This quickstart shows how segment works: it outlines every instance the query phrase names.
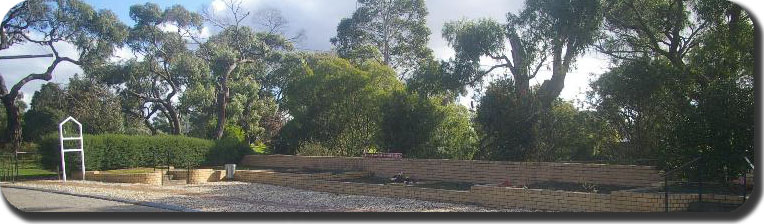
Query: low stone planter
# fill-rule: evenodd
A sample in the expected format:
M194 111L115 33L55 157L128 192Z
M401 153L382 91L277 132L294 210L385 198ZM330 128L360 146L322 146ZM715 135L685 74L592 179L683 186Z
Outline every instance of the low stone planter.
M189 174L189 170L183 169L176 169L167 171L167 175L173 175L173 179L187 179L189 184L203 184L209 182L216 182L221 181L225 178L226 174L226 170L202 169L191 169Z
M144 173L118 174L98 171L87 171L85 175L85 180L106 182L115 183L135 183L157 185L161 185L162 181L162 177L163 173L160 171ZM81 172L74 172L71 179L76 180L81 180L82 176Z

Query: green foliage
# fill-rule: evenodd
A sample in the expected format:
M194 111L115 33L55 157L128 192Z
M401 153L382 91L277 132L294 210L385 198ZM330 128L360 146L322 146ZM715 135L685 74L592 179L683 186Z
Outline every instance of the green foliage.
M168 154L170 166L185 167L190 163L196 165L205 163L205 155L215 146L212 141L187 137L162 135L154 136L133 136L110 134L102 135L84 135L84 144L86 167L90 170L105 170L114 169L158 166L168 164ZM59 140L57 134L50 134L43 137L40 141L40 150L43 166L48 169L53 169L60 165ZM72 170L79 169L79 156L74 153L67 153L67 164L67 168ZM73 148L78 146L67 143L67 148Z
M384 115L381 127L381 143L387 152L399 152L410 158L437 158L460 159L472 159L476 148L477 136L470 124L470 114L465 107L453 103L449 103L444 99L436 97L427 98L400 91L394 93L390 99L383 104Z
M593 85L595 101L599 111L612 123L617 126L625 141L635 149L633 153L620 153L635 157L659 158L661 166L666 169L676 168L700 156L704 158L703 167L707 176L720 177L740 175L746 168L743 156L753 157L754 102L753 89L753 48L754 28L750 16L738 6L722 0L676 1L609 1L604 5L607 24L606 40L599 46L600 51L611 56L618 65L609 72L604 74Z
M341 20L337 28L337 36L330 40L334 46L339 56L357 64L363 63L367 60L374 60L390 66L404 78L419 65L431 57L431 50L426 46L429 39L430 31L426 24L426 19L428 12L424 0L358 0L358 7L351 17Z
M119 21L116 15L108 10L95 10L89 5L79 0L58 1L32 0L23 2L13 7L0 23L2 31L0 35L0 50L5 50L14 45L23 43L36 44L49 49L53 54L54 59L49 63L45 72L29 74L16 83L11 88L7 88L4 79L0 76L0 96L6 109L7 130L3 139L18 145L22 140L21 112L14 103L17 98L22 87L30 81L37 80L51 81L55 68L62 63L70 63L78 65L86 72L107 62L115 49L122 44L127 35L127 27ZM58 54L61 50L58 43L69 43L76 47L76 56Z
M308 141L320 144L332 150L334 155L351 156L360 156L364 149L375 145L379 135L379 127L382 116L381 106L394 90L402 90L403 86L395 77L394 72L389 67L376 63L368 63L356 67L343 59L320 55L307 59L308 68L305 72L306 76L290 85L287 90L284 105L293 118L282 130L276 146L276 152L288 154L295 154L302 142Z
M508 160L521 161L530 159L530 156L534 147L536 134L535 130L537 121L529 118L537 116L535 112L538 106L535 102L528 98L518 98L515 94L513 81L508 79L496 81L486 89L486 93L480 100L475 121L481 136L481 146L478 158L482 159L499 160Z
M409 92L425 97L443 96L453 101L461 94L466 93L466 88L462 83L466 82L458 79L459 77L454 75L452 71L449 63L444 61L428 60L427 62L423 63L413 71L411 78L406 81L406 87Z
M523 161L586 161L606 158L619 140L616 130L604 119L599 118L594 111L580 111L571 104L558 99L553 104L546 113L535 108L539 107L537 99L516 97L512 80L499 80L489 86L478 107L475 123L482 138L480 149L477 157L481 159Z
M234 136L225 138L219 141L214 141L188 137L167 135L145 136L135 136L111 134L101 135L84 135L84 146L87 170L104 170L130 168L161 166L166 165L169 157L169 164L176 167L182 167L204 165L220 165L226 163L237 163L244 155L249 153L248 145L244 144ZM58 134L49 134L40 139L39 150L42 156L42 164L44 168L53 170L60 165L59 143ZM70 171L79 169L79 156L74 153L67 153L67 167ZM67 148L73 148L77 145L72 145L67 142Z
M69 79L69 83L64 89L54 83L47 83L33 96L30 110L24 114L25 121L22 127L26 130L23 134L25 141L36 141L44 135L51 132L57 131L58 123L68 116L72 116L83 124L83 132L87 134L121 133L125 130L120 98L112 92L106 86L91 79L75 76Z
M238 163L244 155L252 154L253 152L249 145L245 141L245 134L242 128L233 125L226 126L223 138L214 142L214 147L206 156L208 164L221 164Z
M297 151L297 155L308 156L343 156L341 151L335 150L331 150L320 143L309 141L305 142L300 142L298 147L296 151Z

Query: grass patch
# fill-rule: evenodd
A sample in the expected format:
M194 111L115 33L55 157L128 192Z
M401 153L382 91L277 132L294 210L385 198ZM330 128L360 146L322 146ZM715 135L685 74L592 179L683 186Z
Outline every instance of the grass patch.
M19 169L18 172L18 176L15 178L18 180L27 180L48 179L54 179L58 178L58 177L57 173L52 171L41 169ZM3 180L6 181L10 180L11 176L3 176ZM11 172L7 170L3 170L3 175L14 175L10 173L5 173L7 172Z

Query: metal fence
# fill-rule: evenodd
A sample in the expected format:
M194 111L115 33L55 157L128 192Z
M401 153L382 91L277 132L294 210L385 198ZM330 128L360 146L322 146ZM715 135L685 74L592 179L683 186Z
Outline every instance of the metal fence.
M742 205L747 199L752 189L751 174L754 168L754 166L747 157L737 157L737 162L745 163L746 165L740 176L727 176L711 175L708 171L705 158L701 157L696 158L674 169L662 173L663 180L664 208L665 212L679 211L702 212L718 212L731 211Z

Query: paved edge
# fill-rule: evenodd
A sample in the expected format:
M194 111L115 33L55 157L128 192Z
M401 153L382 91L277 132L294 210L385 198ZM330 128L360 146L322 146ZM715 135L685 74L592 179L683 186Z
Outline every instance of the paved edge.
M162 209L180 212L202 212L197 210L174 205L169 204L157 203L153 202L139 201L109 197L93 195L80 194L54 190L40 188L20 186L15 186L3 184L0 184L0 187L6 188L10 188L28 190L67 195L81 197L112 201L143 206L144 206Z

